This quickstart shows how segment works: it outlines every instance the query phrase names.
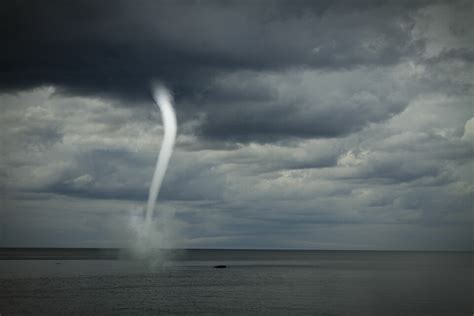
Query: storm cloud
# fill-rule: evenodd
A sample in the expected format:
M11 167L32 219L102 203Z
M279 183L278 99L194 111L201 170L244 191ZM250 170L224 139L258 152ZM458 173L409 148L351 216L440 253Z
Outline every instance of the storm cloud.
M121 228L130 211L144 203L162 133L159 115L151 104L150 80L160 80L174 91L179 127L177 146L160 194L161 208L174 211L183 231L183 247L237 247L371 249L472 249L473 140L472 85L473 58L472 3L468 1L93 1L5 1L1 6L0 92L1 118L0 188L2 192L2 245L79 245L122 246L129 236Z
M317 137L340 136L361 128L368 123L383 119L407 106L406 100L392 98L387 91L392 83L389 75L385 87L370 85L380 78L365 78L368 82L352 80L363 66L389 66L419 55L426 44L426 39L413 36L417 13L426 4L422 1L381 4L377 2L326 2L288 1L258 2L140 1L132 3L127 1L82 1L72 4L55 1L41 2L15 1L4 5L2 37L6 44L0 55L2 61L1 88L9 90L50 84L64 89L66 93L113 96L128 99L130 103L150 98L146 88L152 78L166 82L175 92L181 108L181 121L199 113L211 114L200 126L201 134L209 138L249 141L256 137L263 141L271 141L283 137ZM333 100L312 99L312 95L322 91L307 91L311 85L322 90L331 86ZM344 110L335 118L326 108L339 105ZM335 70L348 71L340 77L325 73ZM344 87L334 86L334 81L345 81ZM345 107L351 97L356 99L353 106ZM367 109L356 103L371 102ZM267 120L269 111L274 120Z

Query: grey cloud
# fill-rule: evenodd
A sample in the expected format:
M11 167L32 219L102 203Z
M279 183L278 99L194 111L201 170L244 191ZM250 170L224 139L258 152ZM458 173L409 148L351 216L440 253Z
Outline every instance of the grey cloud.
M6 44L0 53L1 133L0 177L2 245L123 246L131 236L125 231L132 212L138 213L143 208L162 135L159 111L151 104L148 79L158 77L174 89L180 126L176 148L159 197L158 210L174 212L183 229L182 236L187 247L262 247L338 249L471 249L473 176L472 59L470 46L471 29L467 28L470 2L297 2L133 2L84 2L74 4L29 2L2 3L8 14L0 28Z
M90 199L106 199L136 201L143 201L147 199L149 185L156 158L156 151L145 153L135 153L123 150L95 150L76 154L70 167L62 171L54 178L54 182L35 188L35 192L51 193ZM222 198L222 192L225 186L225 175L213 169L217 162L198 161L195 156L192 156L179 152L174 154L173 162L167 173L160 196L160 200L210 200Z
M370 123L386 119L403 110L407 105L413 88L397 80L390 68L373 69L360 68L355 70L330 73L315 71L290 71L282 73L242 72L216 78L210 88L211 96L201 101L205 116L201 131L206 137L244 142L253 141L265 142L294 137L304 138L339 137L360 130ZM224 102L219 98L213 101L212 93L232 91L235 95L244 90L241 97L234 97ZM250 95L244 92L250 90Z
M7 48L1 51L1 86L5 90L52 84L66 93L117 96L132 104L137 100L149 99L148 87L150 78L161 79L172 87L178 100L178 107L198 103L178 112L186 120L196 112L206 112L214 122L203 126L201 135L211 138L222 138L246 140L261 139L263 135L274 134L274 140L288 136L303 137L330 137L348 133L371 121L371 117L354 116L354 126L332 122L310 126L312 118L304 113L295 116L292 108L296 101L273 108L272 115L276 120L265 120L264 124L247 120L249 109L239 110L231 106L235 92L208 90L209 86L222 74L246 69L256 71L280 71L297 67L331 70L348 69L363 65L391 65L408 56L414 56L419 48L412 40L410 31L414 23L412 12L424 6L424 2L388 3L382 5L376 1L366 1L355 5L345 2L320 2L316 3L276 1L260 3L240 2L162 2L140 1L132 5L128 2L103 2L83 1L67 5L61 2L24 2L4 3L4 25L1 30ZM276 101L264 91L252 93L256 89L243 86L240 94L252 99L248 106L261 115ZM224 119L225 129L217 123L225 112L241 114L232 122ZM224 109L207 108L205 104L218 100L227 103ZM334 113L318 113L322 117L331 118ZM287 125L286 130L279 131L276 125ZM256 98L262 100L261 104L255 104ZM204 95L205 99L200 102L199 97Z

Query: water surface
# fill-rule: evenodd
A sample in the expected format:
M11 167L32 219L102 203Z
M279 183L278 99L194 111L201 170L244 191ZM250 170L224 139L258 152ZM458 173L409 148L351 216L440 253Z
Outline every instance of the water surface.
M269 314L368 315L471 315L473 296L473 253L411 252L294 251L200 250L183 252L172 260L152 265L149 261L129 260L60 260L0 260L0 313L5 315L16 314L159 314ZM227 269L213 269L216 264L227 264Z

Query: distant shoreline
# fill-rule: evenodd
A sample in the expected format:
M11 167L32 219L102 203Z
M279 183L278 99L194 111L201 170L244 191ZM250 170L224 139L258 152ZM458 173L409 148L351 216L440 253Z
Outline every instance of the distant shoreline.
M123 249L115 248L102 249L100 248L0 248L0 260L78 260L98 259L107 260L115 260L123 258L125 253Z
M126 248L58 248L6 247L0 249L0 260L125 260L133 258L131 250ZM277 249L156 249L153 253L166 252L173 254L186 254L183 259L188 259L192 260L200 257L201 254L208 252L214 252L220 255L244 253L252 252L253 253L266 253L270 252L279 253L287 253L300 254L333 252L342 253L384 253L388 254L401 253L474 253L471 251L452 251L412 250L317 250Z

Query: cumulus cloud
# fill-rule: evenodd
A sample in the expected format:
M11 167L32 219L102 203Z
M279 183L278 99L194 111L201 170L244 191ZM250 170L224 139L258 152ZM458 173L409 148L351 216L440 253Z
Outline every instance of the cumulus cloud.
M205 111L206 117L202 127L202 132L206 137L244 141L274 141L292 137L311 138L339 137L360 130L371 123L384 120L400 112L408 105L408 101L414 93L411 86L396 78L397 73L394 69L382 67L377 69L360 68L348 71L329 72L319 71L290 71L279 73L252 72L236 73L216 78L209 88L210 96L202 107ZM231 98L224 100L211 100L214 93L218 95L231 94Z
M165 234L179 239L183 247L217 247L379 249L472 249L472 195L474 191L472 88L472 4L468 1L442 2L324 2L275 1L258 3L201 1L191 2L102 2L82 1L78 4L6 2L1 33L9 49L0 50L1 125L0 188L2 195L2 246L125 246L132 237L126 227L132 209L137 217L144 204L162 134L162 125L148 90L150 78L159 78L175 91L179 130L176 149L164 182L157 208L174 214L182 235Z

